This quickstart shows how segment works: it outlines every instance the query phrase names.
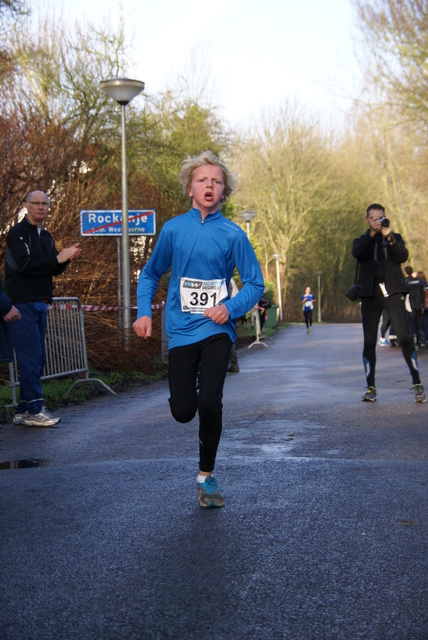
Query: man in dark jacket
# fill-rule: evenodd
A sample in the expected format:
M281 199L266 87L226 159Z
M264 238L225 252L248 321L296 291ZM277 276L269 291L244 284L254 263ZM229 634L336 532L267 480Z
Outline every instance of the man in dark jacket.
M408 259L408 251L401 236L392 232L383 206L379 204L372 204L367 208L366 219L369 228L360 238L353 240L352 255L359 261L360 267L359 281L360 287L361 310L364 338L363 360L367 383L367 389L362 401L375 401L377 396L375 383L376 350L378 326L382 311L386 310L391 320L405 359L411 373L415 394L415 402L426 402L427 398L419 374L416 351L410 329L405 304L405 296L407 288L400 265Z
M23 220L12 227L8 234L6 244L5 291L21 314L21 321L12 325L10 329L18 364L20 377L20 400L15 413L14 424L24 424L30 426L52 426L59 422L60 418L51 416L45 409L41 384L41 379L45 362L45 336L47 320L47 310L53 295L53 277L62 273L70 261L81 254L78 243L58 252L51 235L42 225L49 211L49 200L46 194L41 191L34 191L29 194L25 203L27 214Z
M13 358L12 346L10 338L10 333L8 324L17 320L20 320L21 316L17 308L13 306L9 297L4 293L2 281L0 275L0 362L10 362Z

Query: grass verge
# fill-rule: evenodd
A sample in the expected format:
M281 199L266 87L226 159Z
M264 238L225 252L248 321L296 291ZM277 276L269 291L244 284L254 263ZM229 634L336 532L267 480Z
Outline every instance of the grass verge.
M68 391L72 385L80 377L74 376L43 381L42 385L45 402L48 410L54 411L61 407L81 404L89 399L110 393L103 386L92 380L75 386L67 396ZM101 380L117 393L128 389L155 381L165 379L167 375L167 368L165 364L159 363L159 367L157 372L149 376L137 371L127 372L114 371L110 372L102 372L90 369L89 378L97 378ZM14 408L4 406L11 403L11 390L6 382L0 386L0 423L4 424L12 421L14 413ZM80 379L84 380L83 375Z

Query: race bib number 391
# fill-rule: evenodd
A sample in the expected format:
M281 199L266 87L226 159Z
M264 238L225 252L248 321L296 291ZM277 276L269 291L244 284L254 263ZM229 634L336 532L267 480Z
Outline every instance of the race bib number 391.
M180 286L181 308L183 312L197 313L202 314L205 310L218 305L227 299L228 294L225 279L211 280L203 280L183 277L180 281Z

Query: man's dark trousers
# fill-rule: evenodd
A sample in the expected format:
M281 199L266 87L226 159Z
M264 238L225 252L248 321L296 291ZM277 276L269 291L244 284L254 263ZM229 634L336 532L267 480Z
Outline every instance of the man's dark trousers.
M16 308L21 312L21 320L10 324L10 330L19 368L20 388L20 396L19 403L16 409L16 413L23 413L27 411L31 414L38 414L43 408L44 403L41 382L46 356L45 339L48 303L42 302L30 302L26 303L15 303Z

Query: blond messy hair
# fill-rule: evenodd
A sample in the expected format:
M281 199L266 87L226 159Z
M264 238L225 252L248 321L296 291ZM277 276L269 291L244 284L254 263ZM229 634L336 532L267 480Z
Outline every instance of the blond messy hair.
M232 194L236 187L237 181L234 175L222 161L210 151L206 151L194 157L187 155L186 159L183 161L181 170L178 177L183 187L183 193L187 195L188 191L187 189L191 184L193 172L200 167L208 165L217 165L222 171L225 185L224 194L224 201Z

